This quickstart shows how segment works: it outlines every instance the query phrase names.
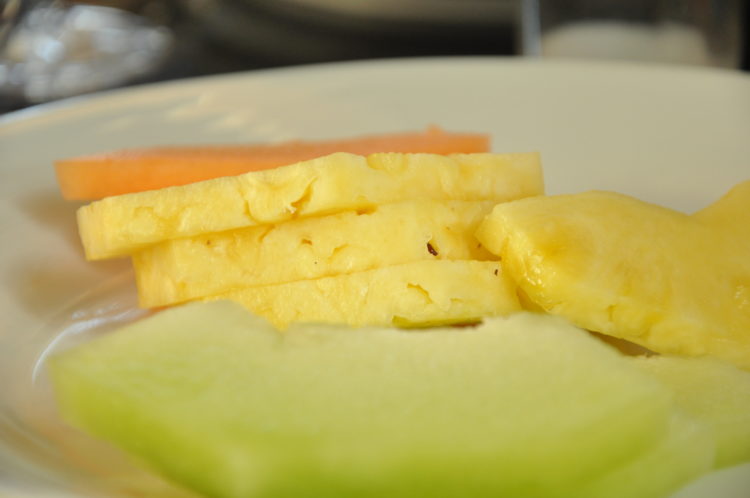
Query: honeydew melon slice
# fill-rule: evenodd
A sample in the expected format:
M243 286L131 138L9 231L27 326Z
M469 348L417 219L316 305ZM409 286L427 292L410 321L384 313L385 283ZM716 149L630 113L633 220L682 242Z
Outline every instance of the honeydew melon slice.
M336 496L359 497L572 497L593 481L647 453L663 438L673 418L670 392L664 385L636 369L612 348L557 319L528 313L489 321L475 328L410 331L372 328L356 330L326 326L294 326L282 334L235 303L217 301L174 308L52 357L48 364L62 413L71 423L116 444L166 476L209 496L232 497Z
M655 443L651 449L603 476L583 485L581 490L576 493L575 498L661 498L667 496L687 483L711 470L714 464L716 443L710 427L677 411L671 421L666 435Z
M724 467L750 461L750 372L739 369L730 364L711 358L690 359L677 357L654 356L652 357L635 357L632 361L644 371L654 376L674 391L677 404L689 414L712 428L717 445L716 467Z

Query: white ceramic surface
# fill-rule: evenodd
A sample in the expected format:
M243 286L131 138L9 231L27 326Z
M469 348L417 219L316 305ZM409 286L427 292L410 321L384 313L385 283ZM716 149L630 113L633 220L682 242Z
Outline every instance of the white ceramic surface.
M120 261L90 264L83 260L75 229L75 204L63 201L57 191L51 163L56 158L131 146L197 143L265 142L296 138L313 139L418 129L437 123L448 130L489 132L496 151L541 151L549 194L594 189L615 190L685 211L695 210L715 200L735 183L750 178L750 77L737 72L624 64L484 58L450 58L379 61L313 66L231 75L149 86L67 101L0 117L0 488L0 496L75 496L79 494L116 497L116 490L147 489L169 497L180 494L124 465L115 452L69 433L58 425L40 364L45 350L57 343L84 340L93 329L137 316L128 266ZM678 498L736 498L750 496L750 465L707 476L680 493Z

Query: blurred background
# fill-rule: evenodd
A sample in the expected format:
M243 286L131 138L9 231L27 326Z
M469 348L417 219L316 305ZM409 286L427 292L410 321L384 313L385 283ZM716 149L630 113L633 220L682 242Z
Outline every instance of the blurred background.
M632 51L638 48L619 24L593 24L585 34L591 38L553 38L545 48L539 42L546 26L572 15L591 15L592 8L620 6L626 10L616 13L625 19L637 11L638 16L657 16L656 4L668 3L678 11L700 20L715 16L721 24L709 26L732 50L722 47L722 59L677 61L746 71L750 69L747 28L749 11L744 0L707 0L659 2L655 0L590 0L586 1L520 0L107 0L88 3L52 0L0 0L0 113L66 97L130 85L204 75L312 63L388 57L459 55L544 55L556 50L569 50L570 46L601 48L616 46ZM672 57L676 47L688 50L691 40L670 29L660 30L658 37L668 57ZM653 53L654 34L650 34L648 52Z

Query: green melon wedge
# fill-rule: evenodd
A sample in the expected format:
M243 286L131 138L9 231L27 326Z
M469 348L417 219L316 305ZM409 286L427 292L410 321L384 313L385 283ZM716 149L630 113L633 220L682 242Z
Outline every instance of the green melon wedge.
M575 498L658 498L665 497L686 483L711 470L714 463L716 444L710 427L677 411L672 419L666 436L657 441L652 448L634 459L614 469L605 475L594 479L575 494Z
M673 415L671 393L664 385L634 367L614 349L555 318L526 314L489 320L475 328L447 328L415 331L296 325L281 334L234 303L220 301L173 308L50 358L49 368L62 413L70 423L123 448L160 473L210 497L377 497L418 498L507 496L518 497L570 497L652 451L668 433ZM670 472L670 461L665 461L660 472Z
M640 368L657 378L674 391L677 404L693 417L709 425L713 430L717 444L716 467L724 467L750 461L750 372L741 370L730 364L708 358L692 359L675 357L656 356L652 357L635 357L632 361Z

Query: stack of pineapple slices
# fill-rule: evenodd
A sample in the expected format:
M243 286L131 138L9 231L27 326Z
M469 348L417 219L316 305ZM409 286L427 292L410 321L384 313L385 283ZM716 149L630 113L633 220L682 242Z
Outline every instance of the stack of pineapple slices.
M468 322L521 309L514 284L505 276L496 260L474 237L477 226L497 203L543 193L541 168L537 154L462 154L450 156L388 153L361 156L340 153L276 169L211 180L190 185L107 198L81 208L77 221L88 259L99 259L128 255L133 259L141 306L158 307L196 300L233 299L280 328L297 321L412 326Z

